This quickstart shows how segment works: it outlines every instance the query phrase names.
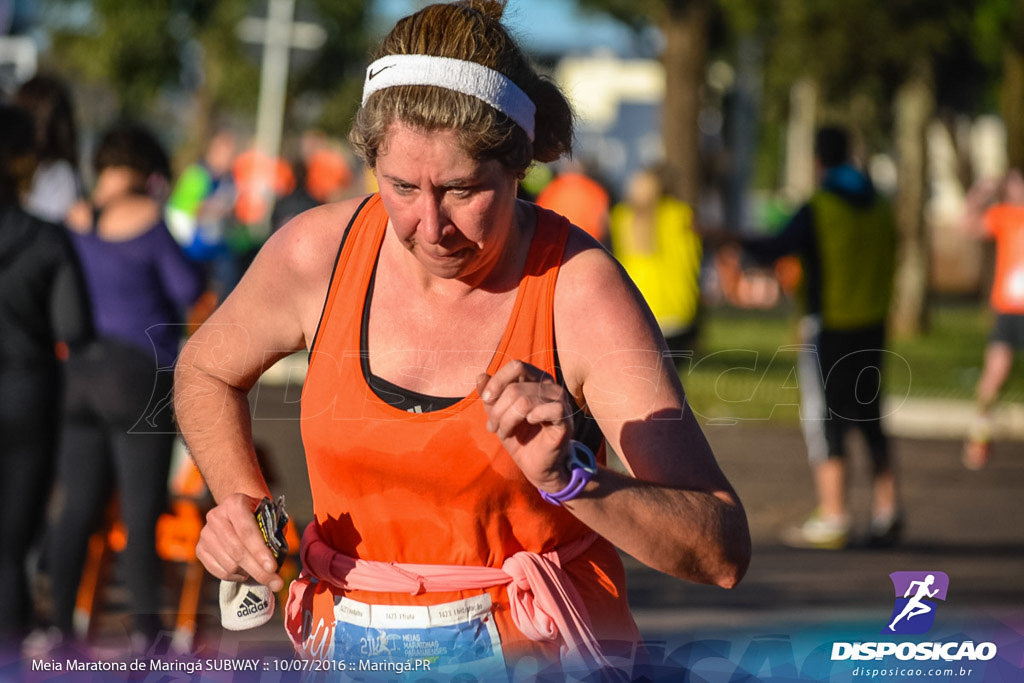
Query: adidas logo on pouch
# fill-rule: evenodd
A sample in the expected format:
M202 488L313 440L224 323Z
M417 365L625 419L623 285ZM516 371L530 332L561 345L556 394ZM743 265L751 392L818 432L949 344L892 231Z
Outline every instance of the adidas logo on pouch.
M242 601L242 605L237 614L238 618L252 615L260 612L268 608L269 604L268 600L262 599L250 590Z

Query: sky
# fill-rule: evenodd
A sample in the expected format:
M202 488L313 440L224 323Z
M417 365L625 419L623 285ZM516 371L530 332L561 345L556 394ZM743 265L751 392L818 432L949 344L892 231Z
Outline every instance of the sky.
M505 13L506 23L527 50L545 55L583 55L603 50L622 56L633 56L635 52L630 32L620 23L600 13L579 11L576 0L508 0ZM372 0L380 30L385 33L398 18L412 13L432 0ZM34 16L39 0L0 0L0 34L13 17L19 15ZM61 13L65 21L83 21L87 19L88 1L67 6ZM254 0L254 5L264 4L266 0Z
M592 13L583 13L577 9L575 0L509 0L505 14L506 23L524 46L529 50L547 54L556 53L586 54L598 50L610 50L618 54L628 54L631 49L630 33L626 28L614 20ZM424 4L415 0L377 0L379 14L383 23L390 25L397 18L411 13Z

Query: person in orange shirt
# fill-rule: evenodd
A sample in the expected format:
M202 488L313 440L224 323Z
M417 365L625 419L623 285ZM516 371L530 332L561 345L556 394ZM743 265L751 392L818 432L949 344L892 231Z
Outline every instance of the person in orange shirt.
M232 295L191 338L177 366L176 414L181 431L215 499L197 546L197 556L222 583L222 621L232 626L268 612L269 597L284 585L254 512L271 495L253 454L247 393L264 370L284 356L306 348L311 354L301 402L302 430L315 512L302 543L303 575L290 585L284 625L299 655L338 666L357 661L381 668L426 662L431 677L467 674L480 678L628 676L641 638L628 607L620 549L649 566L683 579L731 588L741 580L749 561L750 541L745 513L690 410L658 326L638 291L604 248L565 218L517 198L518 182L533 161L550 162L572 150L572 110L559 88L538 74L500 22L504 4L491 0L429 5L396 24L367 68L362 101L350 134L351 145L379 180L379 193L305 211L270 237ZM608 467L608 451L616 452L625 468Z
M582 165L574 162L563 170L541 190L536 199L538 205L564 216L604 245L608 246L609 238L609 222L610 200L608 193L601 184L584 173Z
M268 219L271 205L270 199L285 196L293 190L295 185L294 174L288 162L280 158L271 158L256 148L251 148L238 155L233 163L232 172L237 190L237 196L234 209L237 220L243 225L252 226Z
M318 203L327 203L340 200L353 183L353 173L339 145L334 143L323 131L313 129L305 132L302 137L302 154L306 171L305 178L307 192Z
M984 366L975 390L977 409L965 441L962 463L969 469L980 469L988 463L992 437L992 410L1010 373L1015 351L1024 348L1024 174L1020 168L1011 168L1002 181L984 180L972 187L966 198L964 220L966 228L973 234L995 240L996 250L995 272L990 298L990 304L996 316L984 357Z

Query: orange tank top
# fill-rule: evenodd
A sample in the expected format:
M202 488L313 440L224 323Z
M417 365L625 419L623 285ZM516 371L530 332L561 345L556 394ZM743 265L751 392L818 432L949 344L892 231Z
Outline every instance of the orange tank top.
M475 392L447 408L427 413L408 413L386 403L370 388L361 363L361 329L388 217L378 195L371 196L354 217L337 260L313 348L302 396L301 425L316 520L328 545L352 558L409 563L501 567L506 558L522 550L543 554L579 538L591 531L567 511L542 500L494 435L487 431L484 407ZM493 373L511 359L523 359L556 376L553 319L554 289L569 229L568 222L552 213L538 209L538 223L510 319L486 372ZM638 636L626 602L624 569L614 546L600 538L584 554L563 567L583 597L599 641L635 642ZM343 596L369 604L436 605L489 592L505 658L529 655L551 658L557 653L557 644L529 642L512 623L504 586L482 590L421 594L344 591ZM327 638L335 593L320 585L304 639Z
M990 300L992 308L998 313L1015 314L1024 314L1024 207L1016 205L1003 203L991 207L986 214L985 224L989 234L996 239L996 257L995 272Z

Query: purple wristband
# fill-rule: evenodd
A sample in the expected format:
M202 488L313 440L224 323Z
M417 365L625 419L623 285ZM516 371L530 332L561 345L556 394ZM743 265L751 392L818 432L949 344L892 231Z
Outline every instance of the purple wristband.
M585 444L571 439L569 446L569 459L567 466L570 473L570 481L562 490L552 493L539 491L542 498L553 505L559 505L575 498L580 494L587 483L591 481L597 472L597 464L595 455Z

